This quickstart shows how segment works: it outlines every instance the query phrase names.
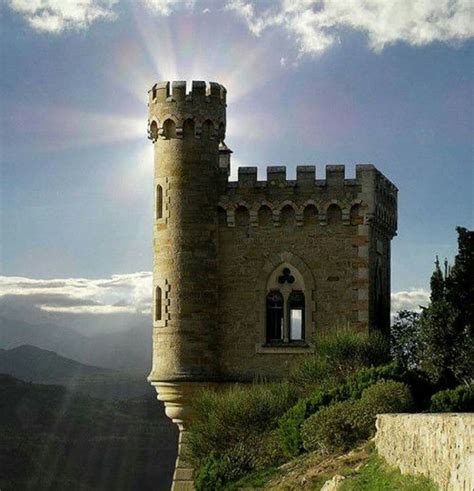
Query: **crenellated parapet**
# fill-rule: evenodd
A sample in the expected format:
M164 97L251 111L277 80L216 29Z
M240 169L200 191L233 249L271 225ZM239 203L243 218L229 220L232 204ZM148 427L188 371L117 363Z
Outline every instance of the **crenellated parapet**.
M295 180L288 180L286 174L286 166L267 167L267 179L259 182L257 175L257 167L242 167L238 169L238 181L227 181L225 191L220 195L219 205L221 212L225 212L227 226L233 227L236 223L236 214L248 212L250 226L258 226L261 221L258 216L262 214L262 209L270 210L273 226L280 226L282 214L288 211L294 215L296 225L302 226L306 223L318 223L323 226L341 222L346 225L364 223L376 223L384 227L391 237L396 233L396 216L397 188L372 165L368 164L356 165L356 178L345 178L345 165L327 165L325 179L316 179L316 166L297 166Z
M226 106L226 89L221 85L214 82L193 81L191 91L187 92L186 81L176 81L174 82L160 82L155 84L149 92L148 107L148 138L154 142L160 139L165 139L193 137L198 139L203 136L212 139L223 140L225 136L226 120L225 110Z

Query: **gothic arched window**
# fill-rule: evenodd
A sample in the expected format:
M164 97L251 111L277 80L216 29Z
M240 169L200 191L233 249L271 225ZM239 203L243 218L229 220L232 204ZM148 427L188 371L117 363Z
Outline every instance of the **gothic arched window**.
M272 290L267 294L266 301L266 312L267 326L266 332L267 342L278 341L282 341L283 339L284 304L284 299L282 294L276 290Z
M267 286L266 303L266 343L276 344L300 343L305 341L306 329L305 330L306 318L306 302L304 281L302 275L291 264L283 263L273 271L268 280Z

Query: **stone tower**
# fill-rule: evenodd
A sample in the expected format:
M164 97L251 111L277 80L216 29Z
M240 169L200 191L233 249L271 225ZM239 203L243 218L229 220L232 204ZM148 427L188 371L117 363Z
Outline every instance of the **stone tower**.
M266 180L258 180L256 167L240 167L237 181L229 181L230 151L224 142L226 123L226 89L217 83L193 82L189 93L184 82L155 84L149 93L148 131L155 150L153 365L149 380L156 387L159 399L164 401L167 415L180 427L180 451L174 477L174 489L192 489L192 469L183 458L183 449L186 445L186 427L191 417L190 402L195 392L204 386L236 382L249 382L255 378L278 379L285 376L294 362L314 352L315 341L326 331L345 325L362 334L374 329L388 331L390 315L390 269L391 241L397 229L397 188L371 164L356 165L355 178L346 178L344 165L326 165L325 179L317 179L315 166L297 166L295 180L287 179L286 167L268 167Z
M154 322L153 367L149 379L156 387L159 398L165 402L167 415L180 426L182 441L189 395L204 382L208 384L218 378L216 335L217 325L217 218L219 163L219 143L224 139L226 119L226 89L217 83L193 82L191 91L187 94L185 82L155 84L149 94L149 136L154 144L155 219L154 224ZM178 461L174 479L183 487L191 479L189 467L185 463Z

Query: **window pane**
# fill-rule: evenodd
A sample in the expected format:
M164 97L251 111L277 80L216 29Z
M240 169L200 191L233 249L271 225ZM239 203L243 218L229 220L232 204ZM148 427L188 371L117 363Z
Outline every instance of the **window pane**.
M302 309L290 309L290 340L303 340L302 333L302 325L303 313Z
M283 333L283 297L279 291L270 291L267 296L267 341L281 340Z

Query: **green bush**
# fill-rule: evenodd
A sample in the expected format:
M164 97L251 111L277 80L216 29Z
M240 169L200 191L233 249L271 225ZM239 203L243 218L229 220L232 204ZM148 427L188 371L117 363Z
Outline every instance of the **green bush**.
M388 338L380 333L375 331L369 335L358 334L349 329L338 329L322 336L317 343L314 356L306 358L294 367L290 375L290 380L302 389L327 388L338 384L348 376L362 367L377 366L388 362L390 358L390 352Z
M321 409L306 420L301 427L301 435L304 449L308 451L317 450L321 452L344 451L353 447L359 441L368 438L374 434L376 415L381 413L402 412L409 410L413 403L410 391L406 384L389 380L381 380L364 390L360 399L337 402Z
M360 438L368 438L374 434L376 415L386 413L397 413L409 411L413 406L413 401L410 390L406 384L392 380L381 380L363 391L361 399L357 401L356 406L353 423Z
M296 391L287 383L280 384L258 384L247 386L235 386L224 392L203 391L194 401L195 421L190 427L189 440L191 453L190 457L197 468L196 486L204 486L200 489L217 489L226 482L237 479L247 472L283 457L280 447L275 444L276 437L274 432L278 419L296 400Z
M301 427L306 419L323 407L335 402L359 399L365 389L382 379L387 380L406 381L411 388L410 380L417 388L421 384L417 375L406 371L396 363L391 363L380 367L364 368L347 378L345 382L331 389L318 389L308 397L300 400L279 419L279 431L282 447L288 456L296 456L304 449L301 434Z
M474 411L474 384L463 384L465 385L460 385L454 389L439 391L432 396L430 410L432 412L458 412L465 411L470 412Z
M349 449L357 442L358 436L353 423L354 419L354 413L356 405L356 401L342 401L323 408L316 413L310 416L303 424L301 428L301 435L304 448L308 451L314 451L316 450L321 452L342 451Z

